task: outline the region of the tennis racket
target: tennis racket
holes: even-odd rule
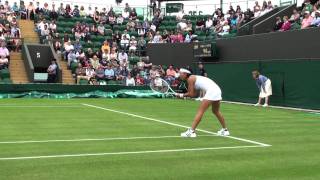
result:
[[[157,78],[152,79],[150,83],[150,87],[153,92],[159,93],[164,95],[175,96],[176,94],[176,93],[170,86],[168,82],[163,79],[159,77],[155,77]]]

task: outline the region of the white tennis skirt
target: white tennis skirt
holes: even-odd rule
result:
[[[220,89],[211,89],[207,91],[206,90],[204,97],[202,99],[213,101],[221,101],[222,99],[222,94]]]
[[[265,91],[266,91],[265,93],[262,87],[260,88],[261,90],[259,96],[260,98],[264,98],[272,95],[272,88],[271,81],[272,80],[268,79],[265,84]]]

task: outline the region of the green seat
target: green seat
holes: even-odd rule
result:
[[[140,59],[140,57],[136,56],[132,56],[130,57],[129,58],[129,63],[132,65],[137,64],[137,63]]]
[[[69,33],[67,34],[71,34],[72,33],[72,29],[70,28],[64,28],[64,32]]]
[[[130,37],[133,36],[138,37],[138,32],[136,31],[130,31],[129,33]]]
[[[100,48],[93,48],[93,52],[97,52],[101,50],[101,46]]]
[[[78,66],[78,63],[74,62],[72,62],[70,66],[72,66],[70,68],[72,73],[74,74],[75,73]]]
[[[141,15],[139,15],[138,18],[141,22],[142,21],[144,20],[144,17]]]
[[[118,25],[114,25],[113,28],[114,31],[116,31],[120,29],[120,26]]]
[[[167,27],[162,25],[158,27],[160,28],[157,30],[161,31],[164,31],[166,28]]]
[[[79,81],[80,86],[81,85],[87,85],[88,84],[88,80],[82,79]]]
[[[10,73],[8,69],[3,69],[0,71],[0,75],[1,79],[11,78],[10,77]]]
[[[111,80],[107,82],[107,84],[114,85],[118,84],[117,81]]]
[[[9,78],[4,78],[6,79],[2,79],[1,82],[1,83],[6,84],[12,84],[12,80]]]
[[[64,33],[64,28],[62,27],[57,27],[57,32],[61,34],[62,33]]]
[[[168,25],[171,26],[175,26],[176,27],[178,23],[177,21],[170,21]]]
[[[123,32],[127,27],[126,25],[123,25],[119,26],[119,31]]]
[[[102,44],[102,42],[101,42],[95,41],[97,42],[93,42],[93,47],[96,48],[101,48]]]
[[[105,37],[103,36],[98,35],[96,38],[96,41],[102,42],[105,41]]]
[[[112,27],[108,24],[107,23],[104,27],[106,28],[104,29],[112,29]]]
[[[83,18],[83,21],[89,24],[92,24],[94,22],[92,18],[90,17],[87,17]]]
[[[75,23],[73,22],[67,22],[65,25],[65,27],[72,28],[74,27]]]
[[[113,32],[111,29],[106,29],[105,32],[105,36],[112,36]]]
[[[206,40],[206,36],[200,35],[202,36],[199,36],[197,37],[199,41],[205,41]]]

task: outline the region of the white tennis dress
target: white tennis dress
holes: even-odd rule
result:
[[[205,92],[205,94],[203,98],[201,99],[204,99],[214,101],[218,101],[222,100],[222,93],[220,87],[212,80],[206,77],[202,76],[196,76],[195,87],[196,90],[200,90]]]

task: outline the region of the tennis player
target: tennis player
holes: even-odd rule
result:
[[[260,106],[262,103],[262,99],[265,99],[265,103],[264,103],[263,107],[268,107],[269,101],[269,96],[273,95],[272,94],[272,89],[271,80],[265,76],[264,76],[259,73],[260,72],[256,70],[252,72],[253,79],[257,80],[256,81],[256,83],[260,91],[258,100],[257,104],[254,105],[256,106]]]
[[[205,92],[205,95],[204,95],[197,113],[192,124],[192,127],[185,132],[181,133],[181,137],[195,137],[197,136],[195,131],[202,118],[203,115],[208,108],[212,105],[212,111],[219,121],[222,127],[223,128],[216,133],[222,136],[226,136],[230,135],[228,130],[223,116],[220,111],[220,101],[222,100],[220,87],[212,80],[204,76],[192,75],[190,71],[182,68],[179,72],[181,80],[186,80],[188,83],[188,92],[183,94],[181,93],[177,93],[176,96],[180,98],[187,97],[196,97],[196,90],[200,90]]]

